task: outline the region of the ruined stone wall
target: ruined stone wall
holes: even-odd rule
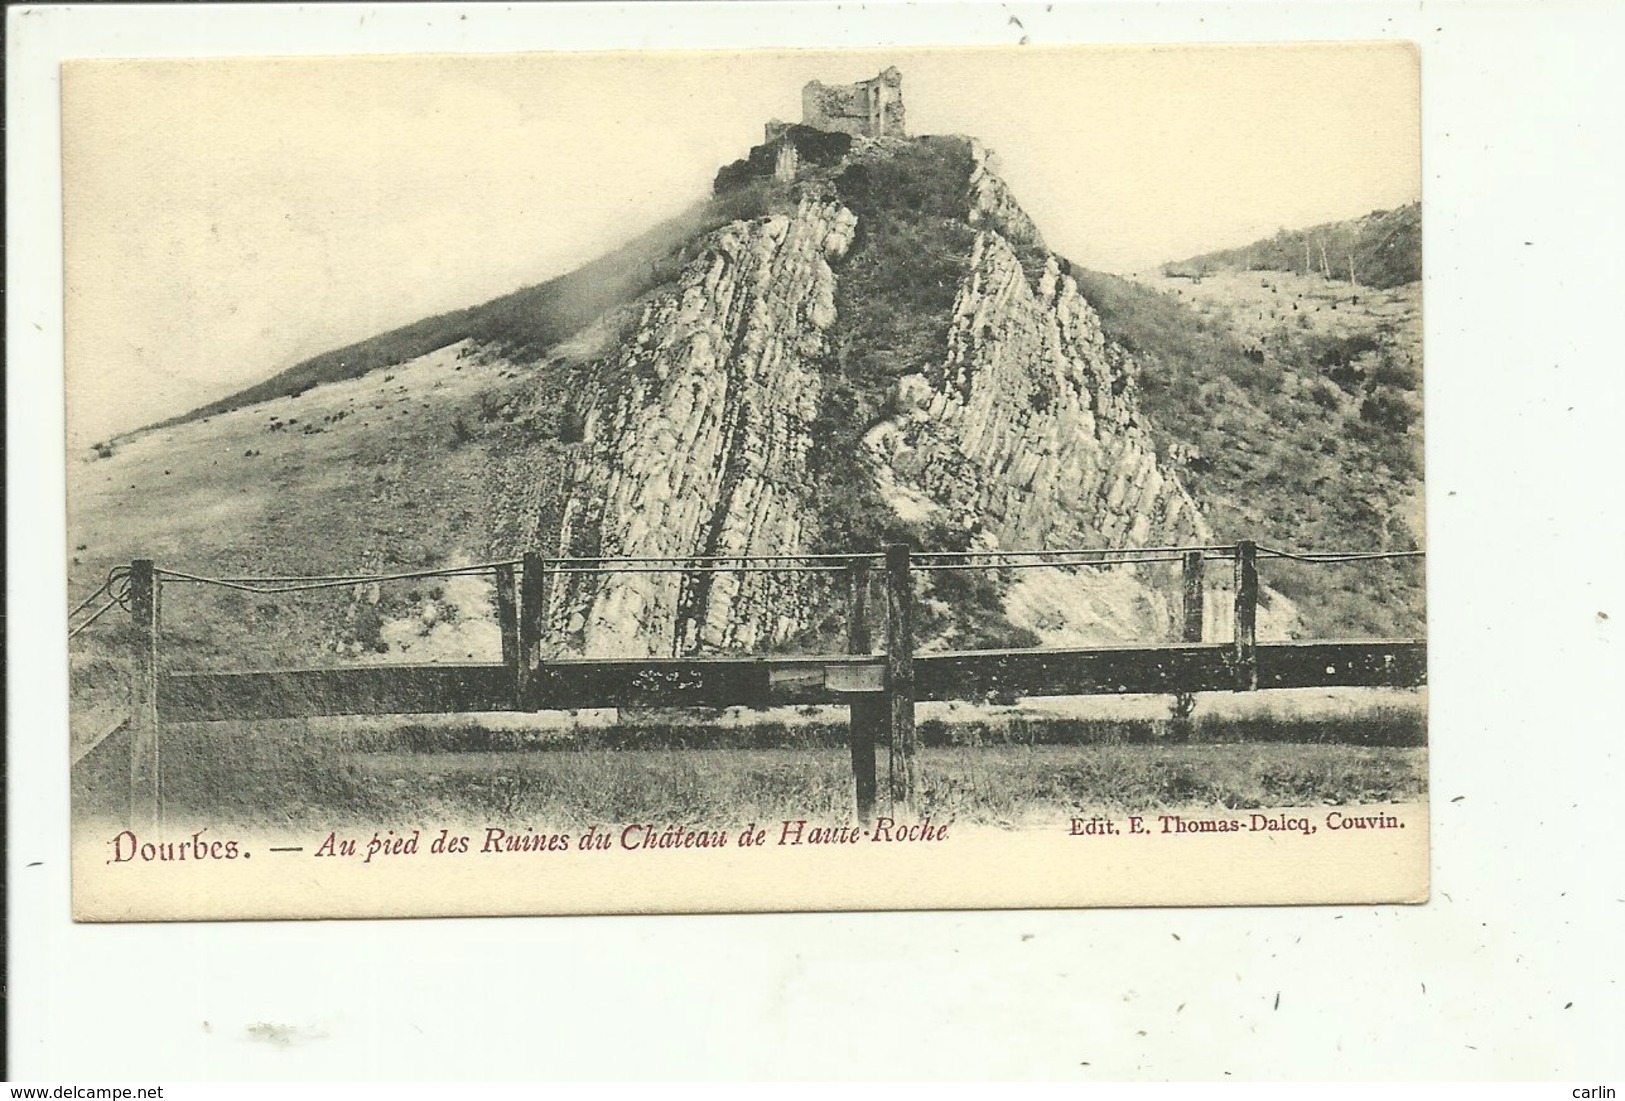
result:
[[[895,68],[888,68],[873,79],[848,85],[828,85],[815,81],[803,87],[803,124],[821,130],[843,132],[871,138],[906,136],[905,115],[901,89],[901,73]]]
[[[856,220],[839,205],[808,199],[794,213],[728,225],[714,234],[674,287],[651,301],[619,361],[620,393],[606,394],[589,415],[584,450],[562,524],[561,553],[591,551],[605,556],[768,555],[801,553],[811,518],[805,515],[806,460],[822,388],[818,365],[828,353],[826,332],[835,321],[834,276],[827,262],[845,252]],[[806,589],[819,580],[806,574],[728,573],[681,576],[661,573],[627,573],[559,588],[549,617],[571,646],[594,656],[669,654],[764,647],[801,631],[811,603]]]

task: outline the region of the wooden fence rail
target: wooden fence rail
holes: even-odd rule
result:
[[[888,546],[884,559],[885,648],[873,654],[869,609],[875,557],[857,556],[846,562],[847,654],[543,659],[548,578],[545,560],[528,553],[517,575],[509,562],[493,566],[502,649],[501,663],[391,665],[295,670],[162,673],[159,661],[161,574],[148,559],[131,563],[128,607],[139,631],[130,727],[131,821],[152,823],[161,813],[161,723],[353,715],[564,710],[611,707],[770,707],[795,704],[848,704],[855,806],[861,821],[870,820],[882,795],[875,754],[883,743],[887,752],[886,802],[897,812],[917,807],[919,786],[914,712],[917,701],[996,700],[1059,695],[1174,694],[1329,686],[1411,687],[1426,681],[1426,645],[1421,639],[1257,643],[1258,547],[1244,541],[1234,548],[1235,631],[1229,642],[1202,642],[1204,550],[1182,552],[1182,642],[1155,645],[914,653],[912,560],[907,545]]]
[[[217,673],[177,672],[160,678],[157,715],[165,723],[352,715],[562,710],[591,708],[750,707],[889,701],[884,718],[911,713],[911,703],[923,701],[977,701],[1046,696],[1201,693],[1233,690],[1237,672],[1230,646],[1220,643],[1106,648],[939,652],[915,656],[911,691],[892,692],[884,654],[866,658],[831,656],[563,659],[548,662],[535,674],[530,705],[516,707],[513,668],[498,664],[436,664]],[[1414,686],[1425,679],[1425,643],[1417,640],[1264,643],[1254,648],[1257,688]]]

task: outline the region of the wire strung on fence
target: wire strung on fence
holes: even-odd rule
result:
[[[82,611],[104,593],[110,593],[117,603],[127,603],[128,597],[130,567],[122,565],[111,568],[100,586],[85,598],[68,613],[70,618]]]
[[[1236,548],[1232,545],[1207,545],[1002,551],[996,550],[921,552],[911,567],[926,572],[983,571],[1046,568],[1101,568],[1182,562],[1187,554],[1200,553],[1204,559],[1233,558]]]
[[[67,637],[71,640],[99,619],[104,614],[112,608],[121,604],[118,600],[114,599],[109,601],[88,618],[69,630]]]
[[[926,572],[987,571],[991,570],[1049,568],[1108,568],[1117,566],[1181,562],[1182,555],[1159,555],[1076,560],[1046,559],[1017,561],[961,562],[928,562],[910,566],[916,571]]]
[[[88,618],[71,627],[67,637],[71,640],[101,618],[108,611],[117,606],[129,609],[129,582],[130,566],[116,566],[111,569],[100,586],[85,598],[68,613],[69,622],[104,594],[110,598]]]
[[[166,581],[212,585],[257,594],[291,593],[366,584],[432,578],[476,575],[492,571],[499,566],[517,564],[517,561],[496,561],[466,566],[419,570],[387,574],[366,574],[308,577],[282,576],[232,577],[213,577],[160,568],[155,572]]]
[[[1279,558],[1311,564],[1336,564],[1368,561],[1423,558],[1426,552],[1421,550],[1366,552],[1293,552],[1260,546],[1257,552],[1259,558]]]
[[[163,568],[157,571],[165,581],[210,585],[260,595],[288,594],[359,585],[446,577],[475,576],[495,571],[499,567],[520,565],[521,560],[505,560],[469,566],[380,574],[335,575],[310,577],[274,576],[240,577],[211,577]],[[689,573],[738,573],[771,572],[776,573],[843,572],[845,565],[793,565],[787,556],[781,565],[750,565],[690,564],[688,559],[670,559],[671,565],[622,565],[632,559],[548,559],[542,561],[542,569],[552,574]],[[562,561],[592,562],[591,566],[569,567],[553,565]]]
[[[1237,555],[1237,546],[1225,545],[1002,551],[919,552],[912,568],[928,571],[1062,567],[1095,567],[1182,562],[1186,554],[1199,553],[1205,561],[1231,560]],[[1296,552],[1261,546],[1257,548],[1257,558],[1278,558],[1310,564],[1337,564],[1385,560],[1424,558],[1427,552],[1420,550],[1358,552]]]
[[[956,559],[994,556],[1003,558],[1016,559],[1065,555],[1126,555],[1149,554],[1182,554],[1196,551],[1234,553],[1235,544],[1214,545],[1160,546],[1146,546],[1111,548],[1071,548],[1022,550],[919,551],[913,557],[935,559]]]
[[[554,575],[659,574],[842,573],[861,560],[882,573],[886,566],[877,552],[862,552],[752,555],[639,556],[611,557],[565,556],[538,559],[543,570]],[[1107,568],[1116,566],[1177,563],[1194,553],[1206,560],[1228,560],[1239,553],[1235,544],[1020,550],[918,551],[909,568],[923,572],[984,571],[1047,568]],[[155,571],[163,581],[214,586],[257,595],[291,594],[369,584],[479,575],[522,565],[524,559],[512,558],[467,565],[396,572],[318,575],[209,576],[164,568]],[[1288,560],[1313,565],[1424,558],[1425,550],[1354,552],[1295,552],[1260,545],[1256,557]],[[128,607],[129,566],[112,568],[103,584],[69,611],[70,622],[105,594],[111,598],[69,631],[71,640],[115,606]]]
[[[612,561],[593,567],[564,567],[556,568],[544,563],[543,568],[549,573],[570,575],[601,574],[693,574],[708,573],[717,574],[754,573],[840,573],[846,570],[845,565],[742,565],[734,566],[704,565],[624,566]]]

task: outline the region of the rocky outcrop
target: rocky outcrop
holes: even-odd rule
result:
[[[968,221],[978,229],[967,274],[958,289],[944,362],[899,379],[893,405],[898,412],[866,435],[882,492],[895,511],[911,521],[938,520],[973,534],[975,544],[988,549],[1109,548],[1211,544],[1215,536],[1177,477],[1159,462],[1148,426],[1138,411],[1134,361],[1122,348],[1104,339],[1098,316],[999,177],[985,148],[973,142]],[[1005,593],[1008,616],[1052,645],[1100,644],[1171,637],[1178,612],[1178,567],[1160,563],[1135,568],[1027,571]],[[1231,600],[1226,570],[1215,569],[1208,578],[1208,638],[1228,637]],[[1262,637],[1285,637],[1297,627],[1297,614],[1289,602],[1266,590],[1259,626]]]
[[[828,331],[835,321],[834,280],[828,261],[845,252],[856,219],[836,203],[805,199],[793,213],[734,223],[713,234],[673,287],[651,299],[588,415],[582,455],[562,523],[561,549],[569,554],[615,557],[798,553],[806,549],[806,459],[822,390],[819,366],[828,353]],[[571,642],[592,655],[639,655],[725,648],[750,649],[782,640],[800,628],[807,603],[807,575],[735,572],[679,574],[646,572],[614,574],[601,585],[558,585],[549,617]]]
[[[969,143],[972,163],[969,184],[969,208],[967,220],[973,226],[995,231],[1018,250],[1035,250],[1047,254],[1041,233],[1017,201],[1007,184],[998,173],[996,155],[981,142],[971,139]]]
[[[1051,256],[1036,290],[1029,285],[1015,252],[999,232],[983,229],[976,238],[971,267],[956,300],[946,362],[900,380],[896,403],[900,413],[871,432],[866,440],[894,483],[924,496],[956,526],[988,532],[996,545],[1008,547],[1122,547],[1209,541],[1207,524],[1177,479],[1160,469],[1151,440],[1135,409],[1131,362],[1122,350],[1104,341],[1096,314]]]
[[[837,197],[840,177],[805,178],[788,137],[770,163],[765,153],[744,166],[800,198],[793,212],[736,222],[706,237],[675,283],[647,300],[636,329],[599,372],[562,516],[557,553],[590,558],[803,554],[827,517],[814,514],[808,464],[825,395],[825,373],[838,364],[835,270],[861,227]],[[1133,360],[1103,336],[1099,318],[997,174],[989,151],[972,142],[963,211],[969,252],[945,325],[947,339],[895,385],[888,416],[868,430],[852,461],[873,477],[882,501],[906,523],[952,526],[986,549],[1111,548],[1212,543],[1212,532],[1176,476],[1159,463],[1150,433],[1137,408]],[[548,608],[553,634],[566,648],[600,656],[761,650],[804,633],[831,605],[824,577],[767,571],[659,572],[633,562],[632,573],[561,575]],[[1026,572],[1004,591],[1009,620],[1051,643],[1148,641],[1170,637],[1180,588],[1169,566]],[[1209,606],[1225,608],[1222,571],[1215,571]],[[921,161],[939,172],[952,158]]]
[[[1198,509],[1175,477],[1159,467],[1151,439],[1135,408],[1132,363],[1121,349],[1104,341],[1097,316],[1053,257],[1047,257],[1036,290],[1029,283],[1014,249],[996,229],[982,229],[976,238],[969,272],[958,293],[944,363],[900,380],[895,402],[898,414],[865,437],[881,471],[880,484],[894,507],[971,532],[984,548],[1026,549],[1204,544],[1213,538]],[[1173,628],[1179,583],[1156,567],[1025,571],[1006,595],[1007,616],[1048,644],[1075,645],[1167,638]]]

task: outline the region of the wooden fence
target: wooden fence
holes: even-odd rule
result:
[[[881,799],[900,812],[918,803],[916,702],[1132,693],[1175,694],[1334,686],[1418,686],[1426,680],[1426,652],[1423,640],[1257,642],[1257,544],[1244,541],[1232,547],[1160,548],[1155,560],[1182,562],[1182,642],[1155,645],[914,653],[914,570],[983,567],[962,554],[957,565],[931,554],[920,567],[907,545],[889,545],[884,554],[841,557],[832,568],[844,573],[847,607],[847,654],[543,659],[548,588],[566,561],[535,556],[478,567],[494,574],[502,643],[501,663],[391,665],[244,672],[163,672],[159,659],[161,590],[166,575],[174,580],[228,582],[159,570],[151,560],[136,560],[121,576],[115,602],[127,606],[138,632],[129,721],[131,822],[153,822],[160,816],[160,731],[164,723],[349,715],[561,710],[606,707],[770,707],[791,704],[848,705],[856,812],[867,822]],[[1234,633],[1228,642],[1203,642],[1204,566],[1213,559],[1228,559],[1233,574]],[[1090,551],[986,556],[1009,565],[1052,565],[1056,555],[1094,555],[1062,565],[1136,564],[1147,559],[1130,551]],[[869,632],[871,581],[877,566],[884,589],[885,643],[877,653]],[[1267,555],[1322,563],[1419,556],[1419,552],[1306,556],[1266,550]],[[881,791],[876,754],[886,747],[885,790]],[[615,562],[598,562],[588,572],[614,572]]]

